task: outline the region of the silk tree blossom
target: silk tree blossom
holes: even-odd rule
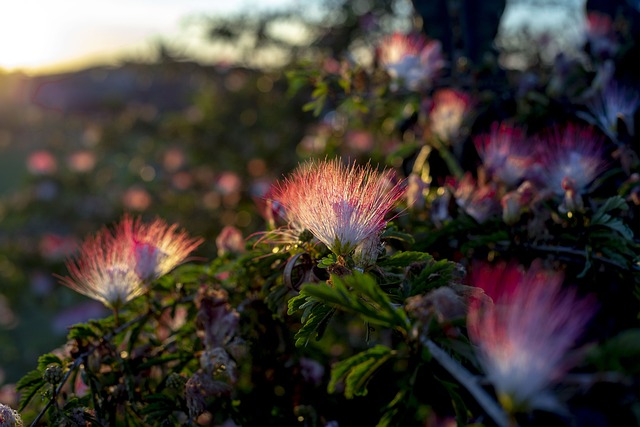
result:
[[[503,183],[508,187],[512,188],[519,184],[530,170],[536,159],[534,151],[527,143],[524,133],[521,129],[513,127],[500,123],[493,123],[490,133],[476,136],[473,141],[484,166],[485,171],[495,179]]]
[[[603,157],[603,139],[591,128],[571,124],[564,127],[557,127],[542,135],[537,144],[541,169],[540,174],[536,177],[545,189],[553,194],[575,198],[574,202],[579,203],[577,199],[580,195],[585,193],[589,184],[606,168],[606,163]]]
[[[126,214],[121,222],[117,231],[118,237],[128,242],[132,249],[136,264],[135,271],[143,281],[152,281],[168,273],[186,260],[190,253],[194,250],[204,241],[200,238],[191,238],[185,230],[179,230],[178,224],[169,225],[162,220],[158,218],[150,223],[143,223],[139,217],[134,218]]]
[[[399,33],[394,33],[382,39],[377,52],[380,64],[389,74],[393,80],[393,86],[403,85],[411,90],[417,90],[431,86],[434,79],[440,72],[445,65],[442,53],[441,43],[436,40],[429,40],[422,34],[407,35]]]
[[[614,56],[620,45],[617,40],[613,21],[609,15],[591,11],[587,15],[585,30],[585,37],[590,46],[591,53],[599,59],[610,58]]]
[[[23,422],[18,412],[14,410],[10,407],[1,403],[0,404],[0,427],[23,427]]]
[[[472,104],[470,96],[463,92],[453,89],[447,88],[436,91],[433,96],[431,107],[429,113],[429,119],[431,132],[441,141],[449,145],[456,141],[461,133],[461,129],[464,119],[471,110]]]
[[[386,215],[394,208],[397,201],[403,197],[405,190],[403,182],[393,184],[394,174],[392,170],[377,171],[371,165],[359,166],[355,164],[346,165],[339,159],[328,161],[312,161],[302,165],[275,188],[274,197],[283,205],[289,219],[295,223],[297,227],[302,227],[310,232],[336,255],[346,256],[353,252],[360,243],[381,233],[387,223]]]
[[[256,233],[258,235],[262,235],[257,242],[265,242],[275,244],[281,244],[286,246],[295,245],[306,239],[307,235],[305,228],[286,210],[281,201],[277,199],[280,190],[278,182],[270,186],[264,196],[256,201],[259,210],[267,222],[270,230]]]
[[[560,404],[550,392],[549,387],[561,379],[577,359],[567,356],[595,311],[593,299],[578,297],[573,289],[562,289],[563,274],[544,270],[535,262],[527,272],[512,264],[493,267],[476,265],[476,275],[471,280],[492,298],[493,303],[478,299],[470,304],[467,322],[470,339],[477,347],[480,364],[494,388],[499,400],[506,410],[513,412],[526,411],[536,408],[551,410],[560,409]]]
[[[640,103],[640,93],[634,89],[620,85],[614,81],[610,81],[599,93],[593,96],[587,105],[593,117],[593,122],[603,130],[612,140],[616,141],[618,134],[618,121],[621,120],[625,125],[630,135],[634,135],[634,115]]]
[[[492,216],[500,213],[500,204],[497,198],[497,190],[494,183],[488,183],[481,179],[477,181],[468,171],[461,179],[453,184],[453,194],[457,205],[466,213],[473,218],[479,223],[483,223]]]
[[[144,281],[136,272],[136,259],[133,245],[121,234],[115,235],[106,226],[95,235],[87,238],[82,244],[77,255],[65,262],[70,276],[59,278],[62,284],[79,293],[101,302],[106,306],[117,311],[124,304],[147,291]]]

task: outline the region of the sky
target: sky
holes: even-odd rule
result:
[[[87,66],[102,64],[118,64],[123,58],[135,59],[154,58],[159,40],[165,42],[196,60],[204,62],[212,61],[215,53],[211,44],[206,42],[196,27],[186,25],[188,18],[201,14],[216,15],[247,9],[254,11],[293,5],[299,7],[312,0],[0,0],[0,71],[22,71],[33,74],[67,71]],[[510,22],[532,19],[530,10],[514,7],[521,3],[516,0],[507,0],[513,4],[504,11]],[[565,0],[565,4],[581,5],[586,0]],[[549,13],[549,17],[563,14]]]
[[[21,70],[32,74],[41,72],[60,71],[100,62],[115,61],[125,55],[144,57],[150,55],[159,39],[179,44],[196,56],[207,55],[206,47],[197,43],[198,37],[189,37],[190,33],[184,21],[197,14],[204,13],[212,15],[232,12],[248,7],[252,9],[266,9],[291,4],[297,4],[295,0],[0,0],[0,69],[7,71]]]

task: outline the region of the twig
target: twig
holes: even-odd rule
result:
[[[500,427],[509,427],[509,421],[506,414],[493,398],[491,398],[483,388],[479,386],[477,379],[468,371],[431,340],[425,337],[421,337],[421,343],[428,348],[433,358],[455,378],[461,385],[465,387],[485,411],[494,421]]]
[[[131,326],[145,319],[151,315],[151,310],[119,326],[111,332],[103,337],[98,344],[94,344],[91,348],[80,354],[65,374],[56,388],[54,392],[54,397],[49,400],[30,425],[30,427],[35,427],[49,408],[57,398],[66,382],[74,370],[78,368],[87,357],[100,346],[103,342],[108,341],[116,335],[127,329]],[[185,303],[193,300],[194,296],[188,296],[180,300],[169,305],[164,306],[159,310],[161,311],[172,306],[177,303]]]
[[[585,251],[570,248],[561,246],[547,245],[526,245],[528,248],[539,251],[544,252],[551,252],[562,253],[579,256],[582,258],[587,258]],[[598,261],[623,269],[629,268],[617,262],[605,257],[594,254],[590,254],[591,258]]]
[[[31,424],[31,427],[36,426],[39,421],[56,399],[60,392],[61,392],[62,388],[70,376],[73,371],[80,365],[88,353],[89,352],[85,352],[76,359],[73,364],[63,377],[55,390],[54,398],[50,399],[45,406]]]

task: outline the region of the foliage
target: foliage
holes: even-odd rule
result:
[[[376,8],[368,2],[337,2],[345,24],[326,29],[309,50],[300,49],[288,65],[265,72],[229,67],[219,71],[219,81],[194,71],[198,89],[184,106],[163,111],[134,104],[107,119],[97,114],[88,130],[70,121],[72,130],[86,134],[70,149],[52,143],[47,152],[61,158],[81,148],[95,155],[89,169],[48,168],[43,152],[14,202],[3,211],[3,234],[20,239],[27,250],[10,261],[17,272],[34,264],[60,275],[70,250],[38,243],[41,235],[55,230],[57,238],[79,239],[99,224],[112,222],[123,212],[153,213],[183,226],[206,241],[194,256],[171,272],[148,283],[148,291],[112,314],[103,309],[68,327],[63,344],[41,356],[16,384],[19,399],[13,403],[31,425],[188,425],[429,426],[453,423],[472,426],[556,425],[638,425],[638,332],[640,328],[640,282],[637,220],[640,203],[640,166],[635,122],[616,118],[614,128],[588,127],[589,139],[571,147],[568,163],[544,156],[545,132],[589,117],[598,124],[590,100],[621,75],[601,69],[604,57],[580,45],[581,61],[534,62],[527,70],[503,70],[498,64],[447,58],[449,66],[420,87],[409,86],[375,56],[392,3]],[[577,363],[559,370],[529,403],[502,392],[481,349],[515,335],[506,324],[490,344],[473,341],[473,316],[485,315],[502,302],[492,288],[549,283],[562,279],[563,290],[595,312],[566,358]],[[348,253],[333,253],[302,224],[294,223],[273,196],[271,185],[306,158],[348,160],[396,170],[405,197],[391,209],[385,229],[350,245]],[[476,139],[507,127],[509,137],[522,134],[523,151],[514,145],[492,154]],[[334,190],[336,220],[351,221],[349,194]],[[243,36],[245,29],[216,22],[212,34],[230,40]],[[165,69],[177,72],[191,66],[165,58]],[[19,295],[21,274],[13,274],[8,294]],[[271,35],[248,51],[282,43]],[[373,61],[356,60],[355,51],[369,48]],[[9,259],[14,247],[3,237],[3,257]],[[543,330],[550,320],[541,314],[533,324]],[[540,379],[514,375],[508,380],[535,383]],[[527,320],[534,303],[516,309]],[[607,59],[615,71],[619,58],[614,50]],[[531,359],[546,364],[547,354],[532,353]],[[248,22],[268,34],[265,21]],[[503,276],[482,276],[490,269],[502,270]],[[42,301],[64,292],[55,287]],[[0,273],[12,270],[1,257]],[[370,31],[366,17],[380,20]],[[561,174],[562,188],[553,187],[556,175]],[[445,102],[443,115],[437,115],[438,102]],[[534,336],[532,347],[546,349]],[[576,186],[580,176],[590,185]]]

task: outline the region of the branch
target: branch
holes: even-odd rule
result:
[[[474,376],[431,340],[425,337],[420,337],[421,343],[428,348],[433,358],[455,378],[461,385],[465,387],[485,411],[494,421],[500,427],[509,427],[509,421],[507,415],[501,408],[478,383],[476,377]]]
[[[78,356],[67,372],[65,374],[58,385],[55,390],[54,397],[50,399],[30,425],[30,427],[36,427],[38,423],[57,398],[66,382],[69,378],[74,370],[78,368],[87,357],[100,346],[103,342],[108,341],[115,336],[137,323],[146,320],[152,313],[149,311],[121,325],[108,334],[103,337],[99,343],[92,346],[87,350]],[[176,302],[162,307],[159,311],[162,311],[176,304],[188,302],[193,300],[194,296],[188,296]]]

